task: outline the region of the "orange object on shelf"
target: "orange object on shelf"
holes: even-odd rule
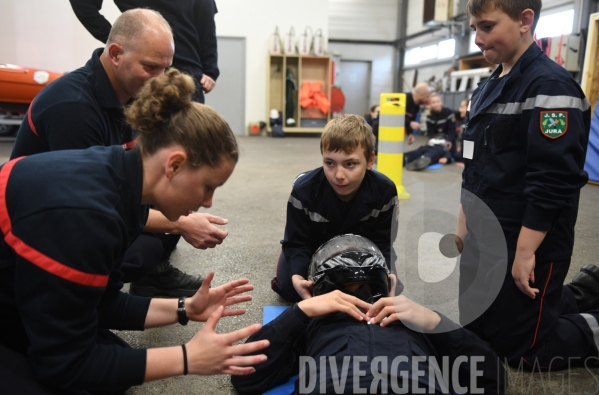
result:
[[[322,90],[323,85],[322,81],[304,81],[301,86],[299,92],[300,98],[300,104],[303,109],[317,107],[324,114],[328,114],[330,107],[330,103],[326,94]]]
[[[28,106],[36,95],[48,84],[63,75],[63,73],[54,72],[30,68],[26,68],[9,64],[0,64],[0,106],[7,104],[12,104]]]

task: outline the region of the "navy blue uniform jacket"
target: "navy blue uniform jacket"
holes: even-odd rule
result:
[[[392,246],[397,225],[396,217],[397,193],[395,185],[388,177],[374,170],[367,171],[357,194],[352,200],[345,217],[340,209],[341,203],[325,176],[323,168],[321,167],[301,174],[295,181],[287,206],[287,219],[284,238],[281,242],[283,253],[290,267],[290,276],[298,274],[307,279],[311,258],[316,249],[335,236],[350,233],[366,237],[376,244],[383,254],[388,266],[392,271]]]
[[[125,121],[123,108],[99,59],[104,49],[94,50],[91,58],[85,66],[67,74],[54,81],[42,90],[34,99],[28,110],[26,119],[21,124],[10,159],[50,151],[70,149],[83,149],[93,146],[121,145],[126,149],[134,146],[133,130]]]
[[[497,79],[502,70],[501,66],[474,91],[464,133],[464,157],[463,188],[482,200],[492,211],[501,225],[507,242],[508,256],[513,259],[521,226],[536,230],[549,232],[535,254],[537,261],[570,259],[572,252],[580,189],[587,181],[587,173],[583,170],[590,127],[590,106],[581,89],[567,71],[548,58],[534,42],[504,77]],[[543,133],[541,127],[546,115],[551,116],[554,111],[567,113],[565,132],[550,137]],[[469,231],[476,229],[480,220],[472,195],[462,193],[462,203]],[[467,158],[467,143],[475,144],[472,159]],[[490,84],[497,84],[489,90]]]
[[[133,296],[120,292],[122,281],[118,267],[128,246],[140,233],[147,219],[148,207],[141,205],[143,175],[141,157],[138,150],[125,151],[119,146],[95,147],[85,150],[57,151],[14,160],[4,165],[0,171],[0,221],[3,237],[0,247],[0,343],[28,356],[31,368],[39,380],[55,389],[92,389],[121,388],[140,384],[145,380],[146,350],[103,345],[96,342],[96,328],[142,330],[151,299]]]
[[[359,379],[361,389],[369,393],[372,384],[375,379],[371,371],[371,363],[376,356],[383,361],[374,366],[386,379],[388,393],[394,393],[391,381],[396,380],[399,387],[404,389],[403,393],[416,393],[439,394],[462,387],[461,393],[503,394],[505,390],[505,371],[497,356],[480,338],[441,315],[441,322],[434,333],[425,334],[413,331],[397,321],[386,327],[378,325],[369,325],[343,313],[336,313],[310,320],[297,305],[293,305],[247,340],[248,342],[265,339],[270,340],[270,346],[259,352],[267,354],[267,361],[255,366],[256,372],[246,376],[232,376],[231,380],[236,390],[243,394],[259,394],[285,382],[308,366],[300,366],[299,356],[311,356],[316,363],[317,375],[314,393],[319,393],[321,380],[320,363],[321,357],[327,357],[326,378],[326,393],[353,393],[354,369],[355,357],[365,357],[359,366],[363,374]],[[428,362],[433,356],[447,378],[446,387],[431,375]],[[334,383],[344,377],[342,370],[344,357],[352,357],[345,383],[335,390]],[[336,359],[336,378],[331,372],[330,356]],[[296,380],[294,395],[299,393],[299,384]],[[476,388],[483,392],[473,392],[472,382],[476,382]],[[414,361],[413,357],[428,357],[418,362]],[[310,381],[308,372],[304,379],[306,384]],[[396,357],[400,365],[392,365]],[[418,373],[413,368],[413,363],[418,366]],[[448,364],[443,368],[444,356]],[[477,372],[471,370],[472,365],[476,367]],[[414,382],[418,385],[419,391],[414,387]],[[429,379],[434,383],[431,387]]]

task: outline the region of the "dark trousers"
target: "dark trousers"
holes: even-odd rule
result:
[[[38,381],[30,367],[26,355],[8,348],[0,344],[0,393],[5,394],[49,395],[113,395],[122,394],[129,388],[123,388],[106,391],[63,390],[54,390],[45,386]],[[104,345],[123,347],[130,348],[129,344],[107,329],[98,329],[97,338],[97,343]]]
[[[271,284],[271,288],[284,299],[288,302],[295,303],[301,301],[302,299],[296,291],[292,284],[290,272],[289,265],[287,261],[283,252],[281,252],[277,265],[276,273],[276,277],[272,280]]]
[[[198,68],[196,69],[188,66],[184,66],[173,64],[173,67],[177,68],[178,70],[187,74],[193,78],[196,85],[196,90],[192,96],[192,100],[204,104],[205,102],[205,98],[202,86],[200,81],[203,75],[203,71]]]
[[[437,146],[430,146],[426,145],[418,148],[418,149],[404,153],[404,163],[406,164],[411,162],[423,156],[431,158],[431,164],[438,163],[439,159],[445,156],[445,151],[443,147]]]
[[[518,289],[511,274],[513,260],[508,260],[507,269],[504,273],[493,273],[494,267],[487,266],[493,260],[468,249],[465,244],[460,263],[460,321],[469,329],[488,342],[501,358],[506,358],[510,365],[518,367],[522,361],[525,368],[546,369],[558,370],[574,366],[584,366],[585,360],[589,358],[587,364],[591,365],[597,362],[598,349],[593,336],[599,337],[599,310],[578,315],[575,299],[569,288],[563,285],[571,260],[548,262],[537,262],[535,266],[535,282],[532,287],[540,289],[535,299],[529,298]],[[500,281],[501,286],[498,296],[478,318],[469,315],[477,310],[486,295],[484,287],[491,288],[494,281]],[[490,273],[487,284],[481,283],[477,286],[473,280],[478,274]]]
[[[128,283],[139,279],[145,276],[157,266],[161,263],[167,262],[172,252],[175,248],[181,236],[172,234],[146,233],[141,233],[138,237],[129,247],[125,253],[121,268],[124,277],[123,282]]]

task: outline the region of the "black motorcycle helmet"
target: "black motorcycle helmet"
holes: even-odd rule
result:
[[[374,301],[389,295],[390,289],[389,271],[384,258],[378,247],[370,240],[359,235],[345,234],[333,238],[318,248],[312,257],[308,278],[314,282],[311,295],[316,296],[328,293],[338,289],[343,291],[346,285],[357,283],[363,283],[368,284]]]

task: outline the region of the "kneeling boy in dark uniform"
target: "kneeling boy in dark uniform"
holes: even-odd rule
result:
[[[392,228],[397,222],[393,220],[397,202],[397,190],[394,183],[386,176],[372,169],[374,164],[374,153],[375,139],[370,127],[362,117],[355,115],[346,115],[336,118],[328,123],[321,138],[320,146],[323,159],[323,166],[301,174],[295,180],[287,206],[287,219],[281,254],[277,267],[276,276],[272,281],[272,289],[289,302],[296,302],[310,297],[309,287],[313,284],[304,277],[308,271],[311,257],[318,247],[333,237],[345,233],[351,233],[361,235],[373,241],[382,252],[388,267],[392,268],[392,245],[396,235]]]

